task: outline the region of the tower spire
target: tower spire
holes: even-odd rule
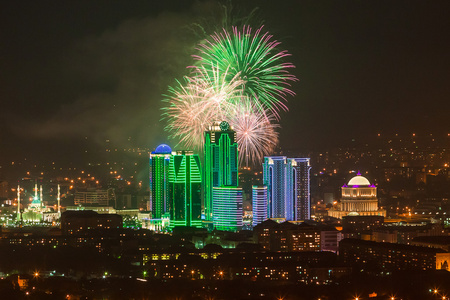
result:
[[[34,191],[35,189],[35,194],[34,199],[37,200],[38,198],[38,192],[37,183],[37,179],[35,182],[35,186]]]
[[[40,185],[40,198],[39,196],[40,204],[40,208],[44,207],[43,206],[43,196],[42,185]]]
[[[57,197],[58,212],[59,216],[61,214],[60,207],[60,184],[58,184]]]
[[[17,206],[17,220],[20,221],[20,185],[18,185],[17,190],[17,197],[18,201]]]

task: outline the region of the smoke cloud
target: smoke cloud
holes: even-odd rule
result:
[[[107,138],[117,147],[129,145],[129,137],[133,138],[134,146],[153,148],[161,142],[167,142],[167,134],[163,132],[164,125],[160,120],[163,95],[167,90],[168,85],[173,84],[175,78],[180,78],[187,73],[186,66],[192,63],[191,55],[200,40],[196,24],[197,20],[215,8],[212,2],[195,3],[189,11],[177,13],[163,12],[156,16],[143,19],[124,21],[114,29],[110,29],[98,35],[92,35],[76,40],[62,56],[58,67],[61,74],[66,74],[71,81],[69,86],[75,96],[68,95],[68,99],[61,99],[57,112],[41,120],[31,122],[21,121],[21,126],[13,129],[17,133],[38,138],[87,137],[102,144]]]

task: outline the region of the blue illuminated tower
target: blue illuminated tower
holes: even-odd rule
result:
[[[205,218],[208,222],[213,220],[213,188],[225,186],[232,187],[238,187],[238,146],[236,142],[236,133],[227,122],[223,121],[224,122],[214,122],[205,133],[204,156],[204,200]]]
[[[268,200],[268,218],[284,218],[287,220],[305,220],[310,219],[310,158],[288,158],[283,156],[264,157],[263,170],[263,183],[267,186]]]
[[[202,182],[200,160],[199,156],[191,151],[177,151],[171,156],[169,165],[170,203],[169,208],[170,218],[170,227],[179,226],[186,226],[201,227],[202,223],[201,218],[201,194]]]
[[[257,224],[261,223],[267,219],[267,187],[265,186],[252,186],[252,207],[253,221],[252,226],[256,226]]]
[[[172,150],[167,144],[160,144],[150,155],[149,169],[150,191],[150,209],[152,212],[152,217],[156,219],[162,218],[169,210],[169,203],[168,199],[169,191],[169,184],[168,180],[169,168],[169,164]]]
[[[309,158],[287,158],[287,174],[286,178],[288,206],[287,217],[288,220],[306,220],[310,219],[310,171],[311,167]]]
[[[270,157],[265,157],[263,165],[263,184],[267,186],[268,200],[268,218],[286,218],[286,156],[272,156]]]

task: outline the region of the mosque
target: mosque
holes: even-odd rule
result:
[[[22,221],[28,224],[33,224],[40,223],[44,222],[49,223],[59,220],[60,216],[60,187],[58,184],[58,194],[57,198],[58,202],[58,211],[56,212],[51,208],[44,205],[43,198],[43,190],[41,184],[38,197],[38,188],[36,183],[34,188],[35,194],[33,198],[31,203],[26,207],[22,213],[20,210],[20,185],[18,188],[18,200],[17,221]]]
[[[342,194],[340,203],[339,203],[328,211],[328,216],[341,219],[343,217],[347,215],[358,216],[356,215],[365,216],[386,216],[386,210],[378,208],[377,187],[371,184],[368,179],[364,177],[359,173],[349,181],[346,185],[342,186]]]

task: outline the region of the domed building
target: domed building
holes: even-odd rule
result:
[[[328,211],[329,216],[337,218],[341,218],[347,215],[374,216],[386,216],[386,211],[378,208],[377,190],[376,186],[371,184],[368,180],[359,173],[349,181],[346,185],[342,186],[342,196],[339,204]]]
[[[152,211],[152,217],[155,219],[160,219],[164,218],[166,213],[168,213],[169,205],[168,201],[169,189],[169,165],[172,154],[172,150],[167,144],[160,144],[154,151],[150,153],[149,168],[150,190],[149,210]]]
[[[156,147],[155,151],[152,152],[152,154],[170,154],[172,153],[172,149],[166,144],[161,144],[157,147]]]

